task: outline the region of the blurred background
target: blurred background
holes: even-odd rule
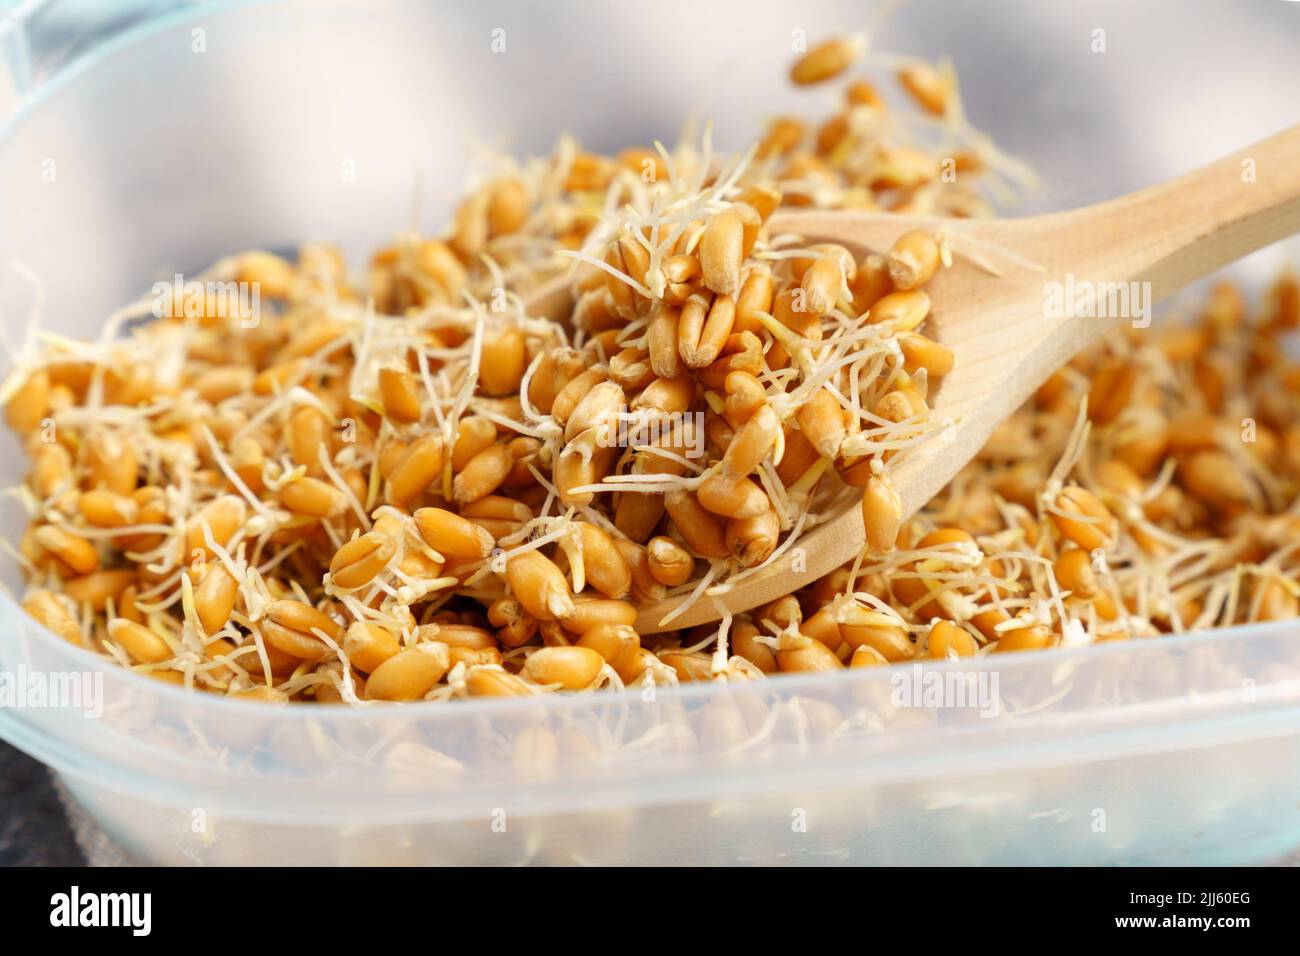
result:
[[[1105,198],[1184,172],[1300,119],[1300,3],[1282,0],[917,0],[900,3],[664,0],[634,7],[605,0],[479,0],[290,0],[268,3],[169,3],[145,0],[30,0],[10,4],[0,34],[0,89],[11,119],[0,138],[0,257],[17,257],[46,280],[47,307],[57,323],[72,313],[105,314],[157,278],[195,269],[230,249],[319,238],[342,241],[354,261],[416,219],[425,230],[437,229],[469,172],[477,144],[519,155],[548,151],[562,129],[601,150],[675,137],[687,118],[712,119],[721,146],[742,149],[773,113],[829,116],[838,86],[796,90],[786,80],[796,30],[812,44],[829,35],[868,30],[872,52],[953,58],[972,122],[1037,169],[1044,186],[1021,210],[1061,209]],[[870,53],[865,68],[897,103],[903,102],[888,69],[872,69]],[[0,308],[11,315],[23,290],[0,278]]]
[[[650,5],[588,0],[288,0],[272,3],[203,3],[150,0],[0,0],[0,332],[16,348],[31,305],[42,295],[46,327],[92,336],[108,313],[162,277],[195,271],[222,253],[251,246],[283,247],[311,237],[339,241],[357,265],[368,250],[414,224],[436,232],[484,146],[522,155],[548,151],[564,129],[597,150],[676,138],[687,119],[711,120],[723,148],[744,149],[772,114],[830,115],[840,86],[794,90],[786,80],[799,30],[810,45],[833,34],[867,31],[871,45],[864,69],[895,102],[903,103],[883,53],[953,58],[972,123],[1036,169],[1044,185],[1013,213],[1063,209],[1120,194],[1178,174],[1300,121],[1300,3],[1289,0],[914,0],[907,2],[732,0],[658,0]],[[0,750],[0,862],[73,862],[80,856],[42,771],[8,748]],[[1295,242],[1259,253],[1234,270],[1250,281],[1300,259]],[[3,263],[21,261],[41,280],[40,293]]]

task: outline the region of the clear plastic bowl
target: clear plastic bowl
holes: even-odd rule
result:
[[[272,707],[188,693],[113,667],[49,635],[3,596],[0,600],[0,671],[103,673],[103,716],[50,709],[0,709],[0,736],[48,764],[132,859],[164,863],[955,863],[1250,862],[1274,859],[1300,845],[1300,624],[1288,622],[1181,638],[929,666],[924,674],[970,674],[996,688],[997,711],[900,706],[898,681],[919,679],[907,668],[625,694],[397,707]],[[297,4],[189,11],[119,34],[41,84],[38,26],[87,4],[40,4],[0,29],[10,88],[24,103],[0,136],[0,257],[19,259],[44,280],[45,326],[93,337],[107,313],[159,278],[196,268],[229,249],[341,236],[355,259],[411,221],[413,183],[423,181],[417,215],[430,228],[466,171],[464,134],[506,142],[516,153],[544,150],[562,127],[601,149],[672,134],[692,106],[724,115],[718,139],[731,145],[765,113],[817,108],[782,86],[793,28],[815,37],[862,26],[849,6],[800,5],[802,23],[752,4],[659,3],[653,18],[680,47],[669,53],[618,5],[547,6],[547,15],[508,4]],[[1087,11],[914,2],[881,29],[878,48],[953,55],[965,79],[971,116],[1067,190],[1045,192],[1035,204],[1061,208],[1141,186],[1273,132],[1292,119],[1280,91],[1297,88],[1298,4],[1219,6],[1180,3],[1090,4]],[[33,291],[7,270],[0,288],[6,340],[18,343]],[[0,451],[5,484],[18,483],[25,468],[16,442],[6,433]],[[15,542],[25,518],[12,500],[3,513],[3,535]],[[1108,30],[1108,53],[1089,52],[1090,30]],[[492,29],[506,29],[507,54],[489,52]],[[3,580],[16,593],[20,576],[6,560]],[[1280,256],[1275,250],[1252,266],[1265,275]]]

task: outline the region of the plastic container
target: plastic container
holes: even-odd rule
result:
[[[6,597],[0,599],[0,672],[102,673],[102,716],[52,709],[0,709],[0,736],[55,768],[75,796],[135,860],[168,863],[1229,863],[1273,860],[1300,845],[1300,623],[1289,622],[1173,639],[948,664],[630,694],[397,707],[271,707],[187,693],[113,667],[46,634]],[[0,132],[0,258],[16,257],[44,280],[45,325],[67,334],[94,335],[106,314],[150,284],[236,248],[340,237],[355,256],[409,223],[416,179],[424,183],[415,206],[427,227],[454,193],[465,167],[462,133],[505,140],[515,152],[540,151],[566,126],[597,148],[671,135],[691,105],[727,115],[718,139],[732,143],[764,113],[816,107],[782,88],[792,29],[817,36],[862,25],[850,8],[801,5],[801,24],[749,4],[660,4],[655,23],[699,25],[670,35],[682,48],[671,57],[616,5],[548,6],[546,19],[510,4],[285,4],[183,12],[117,36],[42,83],[36,26],[73,4],[30,4],[0,32],[20,115]],[[1036,205],[1064,207],[1139,186],[1277,130],[1291,118],[1281,91],[1297,88],[1300,5],[1205,6],[1198,22],[1183,3],[1091,4],[1086,12],[915,2],[878,35],[879,48],[955,55],[973,118],[1070,190],[1044,193]],[[947,674],[973,682],[987,706],[908,706],[908,694]],[[6,269],[0,288],[6,340],[18,343],[32,288]],[[24,465],[8,434],[0,451],[4,483],[18,483]],[[13,542],[25,519],[11,500],[3,513],[3,535]],[[1088,51],[1094,19],[1108,30],[1108,53]],[[506,54],[491,53],[492,29],[505,29]],[[17,570],[4,561],[4,583],[17,590]]]

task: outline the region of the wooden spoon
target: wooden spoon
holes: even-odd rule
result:
[[[1113,200],[1067,212],[1019,219],[956,220],[807,209],[779,209],[768,223],[768,234],[797,233],[810,242],[834,242],[848,247],[859,258],[870,252],[885,254],[900,235],[910,229],[946,230],[955,260],[926,286],[934,312],[923,331],[955,352],[955,368],[931,394],[932,417],[956,423],[915,449],[889,473],[902,500],[904,519],[918,511],[974,457],[996,427],[1073,356],[1126,323],[1145,328],[1151,306],[1187,284],[1254,250],[1300,231],[1300,126],[1296,126],[1184,177]],[[789,552],[718,597],[733,614],[748,610],[796,590],[855,557],[865,545],[863,523],[858,504],[800,536],[798,564]],[[682,601],[680,597],[643,607],[636,625],[641,634],[694,626],[720,617],[714,602],[704,597],[665,624],[661,621]],[[1133,293],[1127,314],[1078,318],[1069,307],[1079,289],[1102,289],[1100,312],[1109,308],[1106,290],[1120,283]],[[563,316],[572,302],[568,289],[547,285],[529,303],[535,314]],[[1067,308],[1055,310],[1053,292],[1060,292]]]

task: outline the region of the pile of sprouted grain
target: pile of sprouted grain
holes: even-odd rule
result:
[[[1300,285],[1292,274],[1279,278],[1252,320],[1236,287],[1220,283],[1197,316],[1145,330],[1136,329],[1080,356],[1046,382],[1033,399],[999,428],[980,454],[900,535],[897,551],[867,554],[789,599],[756,614],[839,651],[831,664],[817,648],[810,652],[831,667],[847,654],[851,665],[1077,646],[1300,616],[1300,368],[1284,356],[1285,339],[1300,328]],[[779,670],[781,650],[762,662]]]
[[[1261,374],[1275,354],[1257,345],[1294,319],[1293,285],[1278,294],[1277,317],[1253,337],[1234,337],[1221,295],[1209,326],[1075,364],[926,513],[900,530],[888,465],[935,431],[926,394],[951,367],[952,354],[923,333],[930,303],[922,287],[947,260],[945,237],[902,234],[886,258],[772,233],[766,222],[779,205],[861,208],[967,216],[1024,183],[1027,174],[966,122],[952,70],[897,58],[867,58],[894,71],[921,111],[888,111],[874,86],[851,80],[841,110],[812,134],[791,117],[775,118],[756,147],[726,163],[714,162],[708,134],[669,151],[658,144],[609,157],[561,139],[553,155],[514,165],[506,160],[476,185],[441,238],[406,235],[375,255],[365,282],[354,282],[336,249],[304,245],[295,261],[250,251],[219,262],[198,283],[116,314],[97,343],[40,334],[3,393],[34,464],[20,494],[33,519],[17,551],[30,580],[23,606],[54,633],[157,679],[250,699],[354,702],[527,694],[799,671],[1100,640],[1295,612],[1277,470],[1292,444],[1279,419],[1260,412],[1258,448],[1179,416],[1236,414],[1235,404],[1281,401]],[[634,627],[638,605],[680,593],[690,603],[779,558],[807,528],[861,495],[869,549],[852,565],[751,615],[719,625],[642,636]],[[862,43],[835,40],[812,50],[793,67],[797,83],[839,76],[862,53]],[[561,276],[572,290],[560,314],[530,315],[526,296]],[[222,282],[254,286],[268,306],[254,314],[221,296]],[[1092,422],[1076,414],[1095,370]],[[1205,356],[1177,336],[1221,347]]]

